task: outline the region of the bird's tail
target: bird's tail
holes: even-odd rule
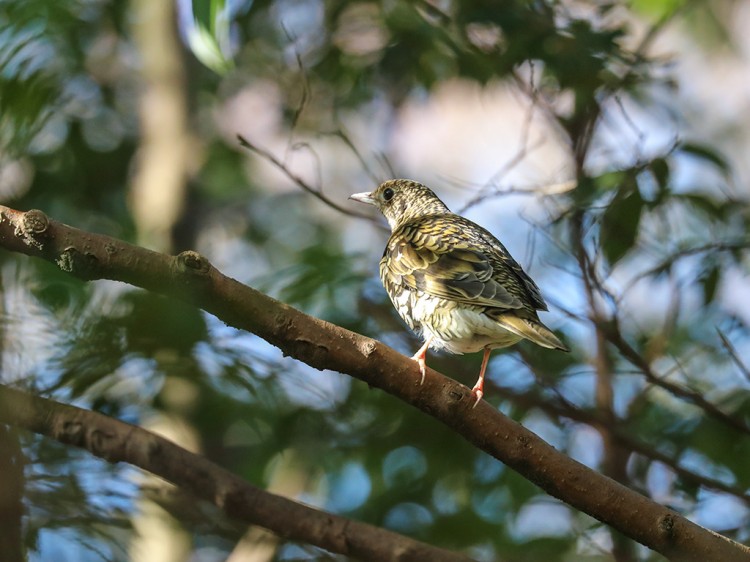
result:
[[[497,322],[505,329],[519,336],[529,340],[543,347],[553,349],[561,350],[566,352],[570,351],[551,330],[544,325],[540,321],[528,318],[524,318],[511,314],[503,314],[496,318]]]

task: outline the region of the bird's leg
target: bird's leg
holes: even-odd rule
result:
[[[426,370],[426,359],[425,359],[427,350],[434,336],[430,335],[425,341],[423,345],[412,357],[412,359],[418,362],[421,374],[421,378],[420,385],[424,383],[425,376]]]
[[[485,373],[490,355],[491,351],[487,346],[484,351],[483,359],[478,380],[472,389],[472,394],[476,396],[476,401],[473,407],[476,407],[481,400],[483,396],[483,389]]]

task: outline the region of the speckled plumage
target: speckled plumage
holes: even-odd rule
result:
[[[392,231],[380,263],[380,277],[389,296],[399,314],[411,329],[425,339],[425,344],[415,355],[424,379],[425,354],[428,347],[460,354],[485,350],[479,379],[473,390],[479,402],[483,394],[483,381],[490,350],[511,345],[524,338],[544,347],[567,351],[565,345],[539,320],[536,310],[548,310],[538,287],[496,238],[487,230],[467,219],[451,212],[429,188],[413,180],[388,180],[372,192],[352,195],[351,199],[375,205],[387,219]]]

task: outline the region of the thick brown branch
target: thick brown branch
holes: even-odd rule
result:
[[[0,550],[3,562],[23,562],[26,558],[24,551],[23,541],[22,524],[24,513],[22,498],[24,491],[24,459],[20,444],[15,430],[7,427],[0,422]]]
[[[617,529],[628,536],[674,560],[697,561],[750,560],[750,549],[699,526],[666,508],[562,454],[538,437],[483,401],[476,408],[468,388],[430,369],[422,386],[414,363],[385,345],[300,312],[221,274],[201,256],[193,252],[185,252],[176,257],[157,254],[108,237],[90,234],[50,220],[38,210],[26,213],[0,208],[0,245],[9,249],[51,260],[70,273],[86,279],[103,278],[120,280],[151,290],[184,299],[215,315],[230,325],[253,332],[292,356],[314,367],[347,373],[375,387],[382,389],[441,421],[472,443],[515,470],[550,494]]]
[[[488,393],[499,396],[524,409],[537,408],[556,420],[566,419],[588,425],[597,430],[602,426],[611,422],[597,409],[584,409],[576,406],[565,399],[556,389],[545,382],[552,376],[541,372],[538,365],[530,361],[527,351],[521,348],[519,352],[525,364],[535,375],[538,387],[542,387],[557,395],[555,400],[546,399],[536,391],[517,392],[495,384],[490,380],[486,381],[486,386],[492,390]],[[663,464],[671,470],[686,484],[727,493],[750,505],[750,493],[741,486],[729,484],[718,479],[699,474],[681,466],[679,456],[659,452],[659,444],[643,442],[636,437],[628,426],[621,422],[610,426],[610,431],[619,445],[630,452]],[[459,367],[460,361],[447,356],[442,358],[442,364]]]
[[[734,496],[745,503],[750,505],[750,493],[740,486],[728,484],[720,480],[699,474],[683,467],[677,457],[660,452],[655,445],[640,441],[625,427],[616,425],[609,429],[619,445],[630,452],[663,464],[675,473],[684,483],[694,486],[698,486],[723,492]],[[561,400],[556,402],[545,400],[531,393],[518,393],[510,391],[506,388],[490,386],[492,392],[524,408],[537,408],[555,418],[564,418],[598,428],[607,423],[602,415],[596,410],[587,411],[575,407]]]
[[[471,560],[465,556],[440,549],[374,526],[351,520],[318,510],[257,488],[202,456],[189,452],[168,440],[145,430],[98,413],[59,403],[0,385],[0,422],[14,425],[55,439],[63,443],[83,448],[110,462],[126,462],[166,479],[195,496],[215,504],[234,519],[268,528],[280,536],[313,544],[331,551],[364,560],[380,561],[384,560],[407,561],[435,560],[448,562]]]

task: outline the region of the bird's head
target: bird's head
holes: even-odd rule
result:
[[[423,216],[450,213],[450,211],[442,201],[427,187],[415,181],[403,179],[397,179],[384,182],[375,191],[353,194],[348,198],[376,206],[386,218],[392,230],[410,220]]]

